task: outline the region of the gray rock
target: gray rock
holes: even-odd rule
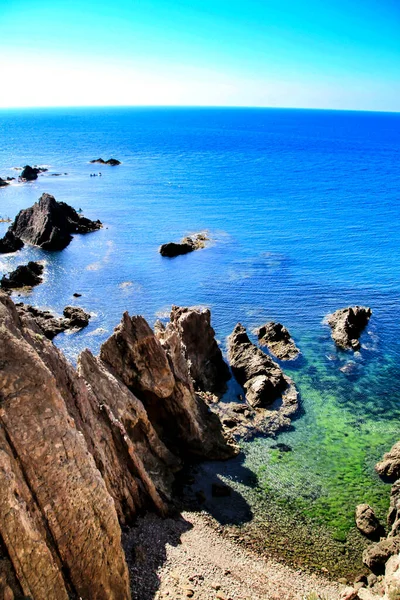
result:
[[[258,329],[257,333],[260,345],[267,346],[272,353],[280,360],[294,360],[298,356],[300,352],[290,335],[289,331],[282,324],[270,321]]]

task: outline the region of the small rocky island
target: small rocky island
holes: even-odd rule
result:
[[[26,165],[22,170],[19,179],[23,181],[33,181],[37,179],[39,174],[43,173],[48,171],[48,169],[43,167],[31,167],[30,165]]]
[[[104,159],[100,158],[96,159],[94,159],[89,162],[92,164],[96,164],[94,163],[112,166],[117,166],[121,164],[121,163],[119,160],[111,158],[105,161]]]
[[[360,345],[359,338],[362,332],[368,323],[372,313],[371,307],[355,306],[340,309],[327,316],[326,320],[332,330],[332,338],[339,348],[346,349],[360,350]]]
[[[297,358],[300,353],[299,349],[297,348],[286,327],[279,323],[273,322],[269,322],[258,329],[257,334],[259,342],[261,346],[267,346],[271,353],[281,360],[293,360]]]
[[[47,250],[62,250],[71,242],[73,233],[87,233],[99,230],[103,226],[99,220],[93,221],[78,214],[74,208],[63,202],[58,202],[51,194],[43,193],[38,202],[31,207],[20,211],[6,234],[0,241],[0,252],[12,252],[21,248],[24,242],[34,245]]]
[[[180,242],[169,242],[164,244],[160,246],[159,251],[162,256],[171,258],[177,256],[186,254],[205,247],[205,242],[209,239],[205,233],[197,233],[197,234],[183,238]]]
[[[4,275],[0,281],[0,287],[5,290],[11,290],[21,288],[31,288],[41,283],[44,266],[37,262],[31,261],[26,265],[20,265],[13,271],[7,275]]]

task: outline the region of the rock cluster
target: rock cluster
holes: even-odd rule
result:
[[[360,350],[360,345],[359,338],[363,330],[367,325],[373,311],[369,307],[355,306],[340,309],[327,316],[327,322],[330,326],[332,330],[332,337],[336,345],[344,349]]]
[[[24,245],[21,239],[15,236],[13,232],[9,229],[6,233],[3,238],[0,239],[0,254],[8,253],[12,253],[17,251],[21,249]]]
[[[192,236],[186,237],[181,240],[181,242],[169,242],[164,244],[160,246],[159,251],[162,256],[171,258],[177,256],[186,254],[205,247],[205,243],[208,239],[204,233],[199,233]]]
[[[102,347],[100,357],[95,357],[87,350],[80,354],[76,371],[56,347],[46,339],[29,310],[18,311],[8,295],[0,291],[0,362],[2,370],[2,387],[0,393],[0,556],[0,594],[30,597],[34,600],[66,600],[72,596],[95,600],[129,600],[130,594],[127,568],[121,545],[121,524],[129,524],[144,508],[153,508],[163,515],[167,511],[174,471],[178,470],[184,457],[227,459],[238,451],[224,436],[220,422],[194,391],[182,342],[172,323],[155,334],[142,317],[131,317],[126,313],[111,337]]]
[[[39,174],[48,170],[47,168],[39,167],[31,167],[30,165],[26,165],[22,170],[20,175],[20,179],[26,181],[32,181],[37,179]]]
[[[15,237],[30,244],[35,245],[47,250],[61,250],[67,246],[72,239],[72,233],[88,233],[99,229],[103,226],[100,221],[92,221],[80,215],[70,206],[63,202],[57,202],[52,195],[44,193],[40,198],[38,202],[31,207],[20,211],[9,230]]]
[[[26,265],[20,265],[13,271],[7,275],[3,276],[0,282],[0,288],[8,290],[36,286],[42,282],[42,274],[44,269],[43,265],[37,262],[31,261]]]
[[[111,159],[106,160],[106,161],[101,158],[99,158],[97,159],[91,160],[90,163],[93,164],[95,163],[107,165],[114,166],[120,165],[121,163],[119,160],[111,158]]]
[[[286,327],[279,323],[273,322],[269,322],[258,329],[257,334],[260,345],[267,346],[271,353],[281,360],[294,360],[300,353],[299,349],[297,348]]]
[[[22,303],[16,304],[17,310],[20,316],[28,316],[33,319],[38,327],[40,328],[47,339],[52,340],[58,334],[69,329],[81,329],[89,325],[90,315],[81,308],[77,307],[66,307],[63,312],[64,317],[57,317],[52,312],[44,310]]]

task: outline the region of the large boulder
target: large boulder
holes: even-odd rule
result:
[[[15,236],[15,235],[12,231],[8,230],[4,236],[4,237],[0,239],[0,254],[11,253],[15,252],[21,249],[24,245],[21,239]]]
[[[371,307],[354,306],[340,309],[327,316],[327,322],[330,326],[332,330],[332,337],[336,345],[344,349],[360,350],[360,345],[359,338],[363,330],[368,323],[372,313]]]
[[[196,389],[207,392],[216,393],[222,392],[226,387],[226,383],[231,377],[228,366],[223,359],[222,353],[215,339],[215,332],[211,325],[211,314],[208,308],[192,308],[172,306],[170,320],[180,337],[183,344],[185,355],[188,360],[190,373]]]
[[[103,226],[100,221],[92,221],[80,215],[70,206],[63,202],[57,202],[52,195],[44,193],[40,198],[38,202],[31,207],[20,211],[10,229],[13,234],[25,242],[35,245],[48,250],[61,250],[67,246],[72,239],[72,234],[77,233],[88,233],[99,229]]]
[[[159,251],[162,256],[170,258],[186,254],[205,247],[205,243],[208,239],[204,233],[199,233],[192,236],[183,238],[180,242],[169,242],[164,244],[160,246]]]
[[[356,525],[359,530],[368,538],[377,540],[384,535],[384,530],[382,526],[376,516],[372,508],[367,504],[361,504],[356,507],[355,516]]]
[[[377,575],[384,574],[386,563],[390,557],[400,552],[400,537],[394,537],[392,538],[385,539],[375,544],[368,546],[363,553],[363,562],[371,571]]]
[[[42,275],[44,268],[42,264],[31,261],[26,265],[20,265],[13,271],[7,275],[3,276],[0,282],[0,287],[3,289],[16,289],[26,287],[34,287],[42,282]]]
[[[244,327],[239,322],[228,339],[228,351],[229,359],[233,374],[239,383],[245,388],[247,402],[253,407],[267,406],[274,402],[277,398],[281,396],[288,384],[281,369],[274,361],[251,342]]]
[[[282,324],[274,322],[269,322],[258,329],[257,334],[260,345],[267,346],[270,351],[280,360],[291,360],[296,359],[300,352],[290,335],[289,331]]]
[[[384,454],[382,461],[376,464],[375,469],[377,473],[381,476],[389,479],[394,481],[400,478],[400,441],[395,443],[391,450],[387,453]]]

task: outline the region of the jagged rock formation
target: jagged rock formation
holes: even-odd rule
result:
[[[171,450],[179,454],[205,458],[227,458],[235,454],[235,449],[226,443],[218,418],[210,412],[201,398],[195,394],[181,340],[173,326],[158,327],[156,336],[142,316],[131,317],[125,312],[121,322],[112,335],[101,347],[100,357],[137,397],[141,399],[159,436]]]
[[[179,255],[183,255],[191,252],[205,247],[205,243],[208,239],[204,233],[199,233],[192,236],[183,238],[180,243],[172,242],[166,243],[160,246],[159,251],[162,256],[171,258]]]
[[[231,377],[228,366],[223,359],[222,353],[215,339],[215,333],[211,325],[211,314],[209,310],[204,308],[190,308],[173,306],[171,311],[170,320],[182,341],[186,357],[189,362],[189,370],[196,389],[206,392],[217,393],[224,391],[227,382]]]
[[[384,535],[384,530],[382,526],[376,516],[372,508],[367,504],[361,504],[356,507],[355,518],[357,528],[367,537],[371,539],[379,539],[380,535]]]
[[[13,271],[7,275],[3,276],[0,282],[0,288],[9,290],[27,287],[34,287],[42,282],[42,275],[44,268],[42,264],[31,261],[26,265],[20,265]]]
[[[40,197],[39,201],[29,208],[20,211],[10,229],[13,234],[25,242],[35,245],[48,250],[61,250],[67,246],[72,239],[72,233],[88,233],[99,229],[103,226],[100,221],[93,221],[81,216],[70,206],[63,202],[57,202],[53,196],[45,193]]]
[[[377,463],[375,469],[379,475],[387,478],[393,481],[400,478],[400,442],[397,442],[388,453],[385,453],[383,458],[381,462]]]
[[[355,306],[337,310],[332,314],[327,316],[327,322],[330,326],[332,330],[332,338],[336,345],[344,349],[360,350],[360,345],[359,338],[363,330],[367,325],[373,311],[369,307]]]
[[[287,382],[280,367],[268,356],[265,354],[251,342],[244,327],[238,322],[233,332],[228,339],[228,350],[229,358],[233,374],[237,380],[244,388],[246,392],[246,398],[249,404],[253,407],[265,406],[270,404],[279,397],[287,386]]]
[[[63,313],[65,318],[55,316],[52,312],[44,310],[23,303],[19,303],[15,305],[20,316],[27,316],[33,319],[38,327],[39,327],[47,339],[51,340],[60,333],[69,329],[81,329],[89,324],[90,315],[80,308],[76,307],[66,307]]]
[[[91,164],[96,163],[107,165],[114,166],[120,165],[121,163],[120,161],[116,159],[112,159],[112,158],[105,161],[101,158],[99,158],[90,161]]]
[[[300,352],[290,335],[289,331],[281,323],[269,322],[258,329],[257,334],[260,345],[265,346],[280,360],[294,360],[298,356]]]
[[[25,244],[17,237],[16,237],[12,231],[8,230],[4,236],[4,237],[0,239],[0,254],[8,253],[12,253],[17,251],[21,249]]]
[[[31,167],[30,165],[26,165],[22,170],[20,175],[20,179],[26,181],[32,181],[37,179],[39,174],[48,170],[47,168],[39,167]]]

